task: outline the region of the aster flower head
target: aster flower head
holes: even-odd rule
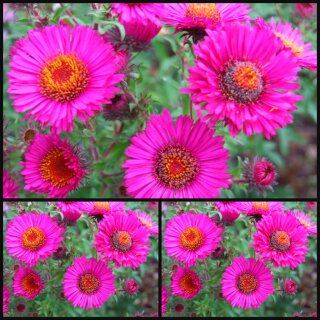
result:
[[[152,22],[155,24],[159,24],[156,14],[157,7],[156,4],[150,3],[111,3],[112,12],[119,15],[119,21],[122,23],[139,22],[144,25],[146,25]]]
[[[298,286],[296,282],[294,280],[290,279],[286,279],[282,285],[284,293],[287,295],[292,295],[296,294],[298,290]]]
[[[7,224],[6,241],[5,241],[9,256],[15,257],[16,258],[29,266],[33,266],[37,265],[39,260],[43,261],[50,257],[56,250],[59,246],[63,238],[64,228],[58,226],[58,225],[49,215],[42,213],[25,213],[17,216]]]
[[[317,228],[316,224],[312,221],[308,215],[303,212],[301,212],[297,210],[292,210],[294,211],[287,210],[286,212],[287,214],[291,214],[305,229],[309,235],[317,236]]]
[[[22,141],[26,144],[30,144],[33,140],[35,138],[36,134],[40,132],[40,129],[35,125],[28,125],[27,127],[23,128],[22,133],[21,131],[21,135]]]
[[[8,307],[10,300],[11,295],[9,289],[8,291],[7,287],[3,286],[3,315],[6,315],[8,311]]]
[[[80,218],[81,214],[81,203],[77,202],[69,201],[64,201],[62,202],[57,202],[57,206],[64,216],[65,219],[71,222],[75,222],[76,221]]]
[[[13,288],[15,296],[22,296],[26,299],[33,300],[39,295],[44,288],[44,285],[43,281],[37,272],[28,267],[21,267],[21,265],[14,275],[13,284]]]
[[[315,201],[308,201],[306,204],[307,209],[312,210],[316,209],[317,207],[317,202]]]
[[[257,231],[253,239],[253,244],[249,246],[254,248],[255,252],[265,261],[271,261],[275,268],[282,267],[282,268],[289,267],[294,270],[298,265],[304,261],[308,250],[307,233],[306,229],[290,214],[273,214],[263,217],[256,225]]]
[[[263,157],[256,156],[251,163],[247,157],[243,163],[243,177],[248,181],[249,185],[249,191],[256,190],[260,192],[265,195],[267,190],[273,191],[273,186],[277,184],[276,179],[277,181],[278,174],[277,170],[274,164],[269,160]]]
[[[240,211],[241,205],[239,207],[239,203],[234,201],[225,201],[221,202],[215,202],[215,205],[221,214],[224,221],[228,222],[232,222],[236,220],[240,215]]]
[[[215,250],[221,238],[222,230],[205,214],[184,213],[175,216],[167,222],[165,229],[164,246],[167,252],[168,256],[172,257],[187,266],[194,266],[199,259],[201,261],[209,256]]]
[[[162,284],[161,299],[161,311],[162,315],[166,313],[166,308],[169,298],[169,293],[167,289]]]
[[[135,279],[129,278],[131,279],[127,279],[123,284],[123,288],[128,294],[132,295],[136,294],[139,290],[139,285]]]
[[[120,90],[113,86],[122,80],[123,75],[116,74],[115,55],[111,46],[94,30],[90,27],[78,25],[74,27],[53,25],[46,27],[32,30],[28,32],[28,38],[20,38],[11,50],[11,55],[8,92],[13,100],[13,105],[17,112],[27,112],[26,117],[36,121],[46,126],[50,125],[52,131],[58,133],[62,131],[71,132],[73,128],[73,121],[77,117],[83,122],[101,110],[102,103],[109,103],[114,94]]]
[[[174,307],[174,308],[177,313],[179,313],[183,312],[185,308],[183,304],[179,303],[177,303]]]
[[[18,194],[17,196],[16,193],[19,189],[19,187],[11,177],[9,171],[7,170],[3,170],[3,197],[4,199],[9,198],[18,198]]]
[[[116,267],[130,267],[136,270],[140,264],[146,262],[148,253],[151,249],[149,246],[149,233],[146,229],[135,216],[118,213],[109,216],[98,224],[98,233],[96,234],[94,246],[102,258],[106,261],[113,261]]]
[[[195,42],[202,39],[206,34],[206,29],[213,29],[222,23],[226,23],[238,21],[239,22],[252,19],[247,14],[251,11],[250,7],[245,4],[235,3],[237,4],[217,3],[167,3],[159,5],[158,10],[158,14],[161,21],[167,25],[174,26],[177,32],[183,32],[192,37]]]
[[[264,20],[260,18],[256,20],[256,26],[259,28],[270,31],[279,41],[282,45],[281,49],[290,52],[292,56],[295,60],[296,64],[301,67],[306,68],[315,73],[317,69],[317,52],[311,49],[313,43],[304,43],[302,36],[303,36],[302,32],[297,28],[299,27],[294,28],[289,22],[284,23],[280,21],[281,22],[276,23],[275,19],[272,17],[268,25]]]
[[[316,13],[317,9],[317,4],[315,3],[296,3],[295,6],[295,8],[298,14],[304,17],[308,17],[312,16]]]
[[[20,314],[20,315],[25,313],[27,310],[27,306],[23,303],[17,303],[15,306],[16,311]]]
[[[131,144],[125,153],[130,158],[124,161],[123,167],[127,170],[124,178],[128,193],[133,197],[142,198],[194,198],[215,197],[221,193],[220,188],[226,188],[230,185],[227,169],[228,151],[223,148],[223,137],[212,137],[214,132],[208,128],[206,124],[199,121],[194,122],[189,116],[179,116],[174,126],[169,110],[164,109],[162,115],[152,115],[145,130],[131,139]]]
[[[73,306],[88,310],[94,308],[100,308],[110,297],[110,296],[116,292],[115,285],[115,278],[112,272],[112,269],[107,267],[105,263],[92,258],[87,258],[84,256],[76,258],[71,266],[68,267],[64,275],[63,286],[63,293],[66,300],[73,304]]]
[[[257,216],[261,218],[261,216],[264,216],[272,214],[283,214],[284,212],[284,206],[282,202],[274,202],[270,201],[266,202],[250,201],[252,202],[246,202],[247,206],[243,206],[242,211],[244,213],[250,216]]]
[[[171,287],[173,295],[180,296],[184,299],[192,300],[201,290],[203,285],[201,280],[198,274],[194,271],[187,267],[178,267],[172,277]]]
[[[128,214],[132,214],[137,217],[140,222],[148,231],[149,232],[154,235],[158,235],[159,231],[158,232],[158,227],[154,221],[152,220],[151,216],[144,212],[127,210],[129,211],[127,211]]]
[[[208,36],[196,46],[194,44],[194,50],[196,57],[195,66],[189,68],[189,87],[179,90],[184,93],[191,94],[192,101],[196,104],[202,104],[202,108],[208,112],[208,116],[211,126],[219,120],[225,121],[229,128],[231,135],[236,136],[242,129],[245,135],[251,135],[255,133],[262,134],[268,139],[275,135],[278,128],[285,126],[293,121],[292,111],[296,110],[295,103],[303,98],[290,92],[299,88],[297,73],[300,69],[291,53],[286,51],[281,51],[282,44],[274,39],[274,35],[265,29],[250,27],[250,23],[244,24],[233,23],[224,25],[214,30],[207,30]]]
[[[266,267],[262,261],[253,259],[254,258],[245,259],[244,256],[235,257],[231,265],[226,268],[222,276],[222,294],[225,299],[230,302],[233,308],[237,306],[242,309],[247,309],[251,308],[254,309],[259,308],[261,304],[265,302],[272,293],[274,293],[273,281],[273,277],[270,269]]]
[[[91,216],[100,215],[110,215],[118,213],[124,213],[125,211],[125,206],[124,202],[116,202],[100,201],[96,201],[94,202],[83,202],[79,203],[81,210],[85,213]]]
[[[25,160],[19,163],[24,167],[21,173],[24,177],[25,181],[25,190],[39,194],[46,193],[50,197],[66,197],[68,193],[76,189],[82,180],[89,172],[87,163],[82,146],[78,145],[73,146],[66,140],[61,140],[57,135],[53,134],[44,135],[38,133],[28,147],[24,155]]]

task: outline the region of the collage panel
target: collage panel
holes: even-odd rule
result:
[[[151,202],[42,202],[32,201],[5,202],[3,208],[3,315],[7,317],[114,317],[158,317],[159,303],[158,277],[159,269],[158,240],[158,204]]]
[[[161,270],[162,288],[162,317],[313,317],[317,317],[317,203],[297,201],[275,202],[243,202],[235,201],[213,202],[170,202],[162,202],[162,266]]]

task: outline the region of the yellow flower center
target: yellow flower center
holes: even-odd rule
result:
[[[202,233],[200,229],[196,227],[189,227],[182,232],[180,236],[180,243],[183,248],[188,251],[195,251],[201,247],[204,241],[204,238]]]
[[[282,42],[285,48],[289,48],[295,56],[300,57],[304,51],[304,50],[303,46],[298,46],[293,40],[286,38],[283,34],[276,32],[275,31],[275,35],[282,40]]]
[[[46,241],[46,236],[44,232],[38,227],[30,227],[30,228],[23,232],[21,239],[22,244],[23,248],[24,248],[32,252],[37,251],[45,245]]]

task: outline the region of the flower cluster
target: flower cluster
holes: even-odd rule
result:
[[[164,233],[164,248],[166,253],[163,277],[163,313],[167,312],[167,306],[169,293],[168,281],[172,297],[177,296],[187,300],[200,299],[205,298],[207,291],[212,295],[212,290],[218,289],[218,295],[230,303],[232,308],[237,307],[243,309],[257,309],[271,296],[281,292],[287,295],[294,295],[299,289],[299,284],[292,279],[286,279],[286,272],[280,272],[284,267],[294,270],[305,261],[307,253],[310,250],[308,236],[317,236],[317,226],[307,214],[297,210],[286,209],[286,204],[281,202],[245,202],[225,201],[198,205],[194,202],[194,208],[199,208],[184,214],[182,207],[177,213],[177,206],[167,204],[173,208],[164,215],[171,214],[165,224]],[[229,248],[231,234],[237,239],[240,233],[247,238],[246,232],[249,236],[249,251],[237,251],[238,246]],[[199,212],[201,206],[206,209],[206,213]],[[190,203],[185,206],[190,208]],[[175,298],[175,302],[180,301]]]
[[[123,269],[117,271],[118,267],[136,269],[142,264],[147,262],[148,255],[151,249],[150,237],[156,235],[157,226],[150,215],[142,211],[127,210],[125,203],[115,202],[59,202],[50,204],[50,212],[60,210],[59,214],[43,213],[37,211],[20,213],[8,221],[5,234],[5,246],[10,257],[16,260],[16,264],[14,268],[12,285],[4,286],[4,314],[8,314],[8,305],[11,295],[19,296],[25,299],[33,300],[51,290],[52,281],[59,281],[62,288],[63,298],[74,306],[84,309],[100,308],[110,297],[120,290],[116,288],[117,280]],[[80,255],[75,254],[76,249],[70,245],[70,234],[73,225],[86,220],[90,228],[91,245],[82,248]],[[139,284],[133,279],[127,279],[123,286],[124,290],[130,295],[139,293]],[[48,269],[51,258],[58,261],[60,268],[64,263],[62,279],[57,279],[57,274]],[[92,251],[93,246],[95,250],[95,258],[82,253]],[[9,285],[9,276],[10,272],[5,280]],[[95,214],[102,214],[102,218],[98,218]],[[12,286],[13,292],[7,290]],[[127,277],[128,271],[122,276]],[[42,270],[47,270],[47,276]],[[94,220],[90,221],[91,214]]]

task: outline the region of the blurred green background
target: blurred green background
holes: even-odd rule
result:
[[[182,50],[182,40],[179,34],[172,36],[173,29],[163,28],[160,33],[153,41],[149,50],[136,54],[133,63],[132,78],[128,80],[128,89],[139,102],[137,118],[120,121],[106,121],[100,112],[90,122],[92,129],[76,120],[75,130],[70,135],[62,134],[62,138],[68,136],[72,144],[80,141],[85,147],[93,168],[85,184],[68,197],[126,197],[125,190],[122,186],[123,176],[121,165],[125,159],[123,152],[128,147],[130,137],[145,126],[145,117],[151,113],[160,113],[163,107],[168,108],[174,117],[184,114],[189,114],[189,96],[179,93],[179,89],[187,86],[187,68],[182,68],[182,60],[186,64],[193,64],[193,57],[188,47]],[[229,162],[230,172],[237,180],[241,176],[241,163],[244,157],[265,156],[274,162],[279,169],[280,177],[274,193],[268,192],[267,197],[316,197],[316,172],[317,138],[316,75],[303,69],[300,73],[301,88],[298,93],[304,95],[305,99],[298,102],[298,109],[294,114],[294,123],[278,131],[278,135],[268,142],[262,135],[246,136],[242,133],[235,139],[230,136],[227,128],[217,128],[217,133],[225,135],[226,147],[230,150],[231,158]],[[14,40],[26,35],[27,31],[34,28],[38,20],[32,12],[36,10],[42,18],[47,18],[47,24],[57,24],[60,19],[74,25],[74,17],[79,24],[92,25],[98,23],[100,31],[104,32],[113,26],[112,22],[101,25],[102,21],[88,3],[64,4],[41,4],[12,4],[6,9],[14,13],[14,20],[6,19],[4,23],[4,72],[3,93],[4,119],[8,122],[4,132],[5,142],[5,164],[21,187],[19,193],[20,197],[45,197],[23,191],[23,179],[19,173],[21,169],[19,162],[26,147],[22,141],[21,132],[28,124],[22,121],[23,114],[14,112],[6,92],[8,84],[6,75],[9,69],[8,51]],[[254,18],[261,16],[268,21],[273,16],[278,22],[281,17],[285,21],[289,21],[303,32],[304,42],[311,42],[316,50],[317,34],[317,21],[315,16],[303,19],[296,14],[293,4],[279,4],[250,4],[253,9],[249,16]],[[223,191],[222,197],[258,197],[255,191],[247,194],[247,186],[243,184],[234,184],[231,189]],[[94,137],[96,141],[95,145],[100,159],[93,160],[90,140]],[[113,142],[115,144],[107,158],[102,157]],[[123,126],[122,134],[115,134],[114,128]],[[107,10],[109,4],[105,4],[101,10]]]
[[[184,300],[180,297],[169,295],[169,301],[167,305],[167,312],[164,316],[171,317],[185,316],[216,317],[286,317],[290,316],[295,312],[300,312],[305,316],[310,316],[312,312],[317,312],[317,239],[313,236],[308,237],[310,250],[308,252],[305,262],[301,264],[294,270],[287,268],[273,268],[272,264],[268,263],[273,275],[275,288],[279,290],[281,281],[286,278],[290,278],[297,282],[298,286],[298,293],[292,296],[285,296],[278,292],[272,295],[257,309],[244,310],[237,308],[232,308],[231,304],[225,300],[220,295],[220,284],[225,268],[230,265],[234,257],[244,255],[245,258],[254,257],[254,249],[247,246],[252,243],[252,238],[249,231],[250,226],[254,234],[256,228],[251,224],[249,227],[249,220],[245,215],[241,215],[231,226],[225,226],[224,237],[222,243],[226,250],[226,258],[221,260],[213,260],[207,257],[206,264],[198,261],[195,267],[190,267],[196,271],[203,281],[203,288],[201,292],[191,300]],[[180,212],[188,212],[191,210],[195,212],[209,213],[210,217],[218,212],[212,209],[212,203],[197,202],[166,202],[162,204],[162,220],[163,238],[164,236],[164,228],[168,220]],[[167,274],[162,279],[162,283],[170,291],[170,281],[171,275],[166,273],[172,271],[173,260],[167,256],[166,251],[162,245],[162,272]],[[285,202],[284,205],[286,209],[297,209],[308,214],[315,223],[317,223],[317,215],[316,210],[310,210],[306,209],[306,202]],[[174,308],[177,303],[183,304],[185,308],[183,313],[177,313]],[[205,277],[205,264],[207,266],[209,281]]]
[[[96,258],[96,249],[90,246],[94,241],[94,235],[96,231],[95,223],[87,215],[83,214],[74,226],[68,226],[66,230],[64,244],[72,256],[66,260],[55,260],[50,258],[43,262],[39,262],[38,266],[34,268],[42,277],[45,282],[45,289],[33,300],[26,300],[21,297],[14,296],[12,293],[7,316],[12,317],[106,317],[124,317],[133,316],[140,313],[148,317],[158,312],[158,237],[150,236],[151,249],[149,252],[147,262],[141,265],[135,270],[128,268],[115,268],[113,263],[109,263],[116,280],[115,285],[117,289],[122,289],[122,285],[125,279],[134,278],[139,284],[139,292],[135,295],[131,296],[122,291],[113,295],[98,309],[85,310],[75,307],[61,296],[63,276],[67,267],[72,264],[75,257],[83,255]],[[12,292],[12,281],[14,264],[19,264],[18,260],[8,256],[5,244],[6,227],[9,221],[22,212],[37,212],[50,213],[50,216],[62,215],[53,202],[18,202],[12,203],[4,202],[3,229],[3,252],[4,284]],[[126,202],[126,209],[144,211],[148,213],[157,224],[158,221],[158,209],[151,209],[147,207],[148,203],[134,202]],[[16,305],[21,302],[26,305],[27,311],[22,314],[16,311]],[[51,278],[48,282],[48,272]]]

